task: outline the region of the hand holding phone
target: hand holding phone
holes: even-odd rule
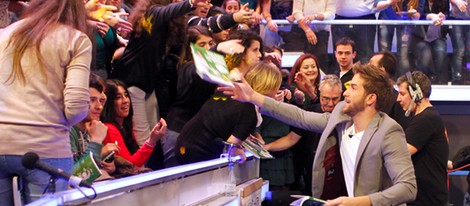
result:
[[[114,159],[115,151],[111,151],[103,160],[105,162],[109,163],[113,161],[114,161]]]

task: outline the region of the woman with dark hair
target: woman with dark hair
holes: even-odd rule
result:
[[[133,121],[135,125],[134,131],[136,139],[139,145],[143,145],[146,139],[150,135],[151,126],[156,124],[159,117],[156,93],[156,85],[162,83],[165,76],[161,74],[163,68],[162,64],[165,57],[166,48],[170,33],[169,25],[169,21],[185,14],[195,7],[200,0],[187,0],[168,4],[167,2],[156,0],[140,0],[136,2],[133,12],[129,17],[129,21],[133,26],[133,31],[130,35],[128,44],[122,56],[118,61],[114,62],[114,70],[110,74],[110,78],[115,78],[120,80],[129,86],[129,93],[132,98],[134,104],[133,113],[134,111]]]
[[[320,76],[319,63],[317,59],[314,55],[310,54],[303,54],[297,59],[292,68],[288,81],[288,85],[292,86],[293,97],[290,102],[305,109],[306,109],[319,102],[318,99],[318,88],[320,80]]]
[[[241,45],[243,45],[245,49],[242,53],[237,53],[230,55],[226,55],[225,59],[227,63],[229,70],[231,70],[235,68],[239,70],[240,73],[245,74],[251,69],[251,67],[259,62],[263,56],[263,41],[261,37],[255,33],[251,31],[247,30],[237,30],[230,34],[229,39],[237,39],[241,40]]]
[[[12,176],[21,176],[21,186],[25,203],[29,203],[40,197],[49,182],[50,175],[37,169],[30,170],[23,167],[21,160],[24,153],[32,151],[38,154],[41,160],[55,168],[59,168],[71,174],[73,166],[72,154],[69,139],[69,131],[71,126],[76,124],[86,117],[88,110],[89,93],[88,89],[89,71],[92,55],[92,44],[87,34],[86,13],[82,0],[33,0],[25,12],[23,18],[1,31],[0,39],[0,63],[2,70],[0,77],[0,90],[2,94],[0,98],[0,126],[2,133],[0,137],[0,204],[5,205],[13,205]],[[68,182],[59,179],[56,183],[56,191],[67,190]]]
[[[107,143],[115,143],[119,146],[120,150],[117,155],[122,157],[138,167],[142,166],[147,160],[151,154],[153,149],[156,145],[158,140],[165,134],[167,126],[165,120],[161,119],[153,128],[148,138],[142,147],[139,147],[133,133],[133,125],[132,118],[133,114],[132,107],[132,103],[127,88],[124,83],[118,80],[107,80],[106,92],[107,100],[103,110],[101,118],[104,123],[108,127],[108,131],[105,140],[103,141],[103,145]]]

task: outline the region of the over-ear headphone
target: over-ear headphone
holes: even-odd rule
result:
[[[424,96],[420,87],[419,84],[415,83],[415,82],[413,79],[411,72],[407,72],[406,75],[408,83],[408,90],[412,99],[412,101],[409,106],[407,112],[406,110],[405,116],[408,117],[411,111],[412,107],[414,103],[418,103],[422,100]]]

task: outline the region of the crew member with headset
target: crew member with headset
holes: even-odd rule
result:
[[[412,115],[405,132],[409,151],[412,157],[418,188],[418,193],[415,201],[406,205],[446,205],[448,200],[447,179],[447,161],[449,154],[449,148],[444,124],[436,108],[433,107],[429,99],[431,92],[431,83],[428,77],[422,71],[415,71],[412,73],[409,72],[398,78],[397,82],[399,94],[397,100],[405,112],[406,116]]]

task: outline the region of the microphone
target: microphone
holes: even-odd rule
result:
[[[349,138],[351,138],[355,135],[352,134],[348,134]]]
[[[22,163],[25,168],[30,169],[38,169],[48,173],[48,174],[57,178],[60,178],[68,181],[68,183],[74,187],[77,187],[77,185],[81,187],[86,187],[91,188],[91,184],[88,183],[80,178],[76,176],[74,176],[65,172],[60,169],[55,168],[39,160],[39,155],[34,152],[28,152],[22,156]]]
[[[405,113],[405,117],[409,117],[413,106],[415,102],[418,97],[419,96],[415,93],[413,93],[412,96],[412,100],[408,108]]]

